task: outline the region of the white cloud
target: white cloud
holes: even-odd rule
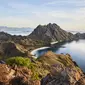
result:
[[[7,16],[0,17],[0,25],[12,26],[25,27],[35,27],[39,24],[47,24],[51,22],[54,23],[56,23],[62,27],[60,28],[69,29],[85,29],[85,24],[84,26],[85,22],[85,0],[50,0],[50,2],[46,2],[45,4],[40,5],[36,5],[25,3],[17,2],[13,3],[13,2],[8,3],[8,6],[13,9],[11,9],[11,14],[10,14]],[[62,10],[61,6],[59,7],[61,8],[57,8],[57,5],[61,5],[62,5],[63,4],[65,5],[71,4],[72,7],[73,5],[77,7],[73,8],[75,9],[71,8],[70,11],[68,6],[66,6],[67,8],[67,9],[62,6],[63,8]],[[52,9],[51,7],[53,4],[54,6]],[[50,6],[48,6],[49,4]]]
[[[43,4],[46,5],[60,5],[65,4],[63,5],[70,4],[75,4],[75,6],[85,6],[85,0],[53,0],[51,1],[50,1],[46,3]]]

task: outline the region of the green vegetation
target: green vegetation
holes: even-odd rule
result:
[[[78,66],[74,67],[80,72],[81,72],[81,70]]]
[[[2,60],[2,58],[4,57],[0,56],[0,60]]]
[[[41,40],[36,40],[36,45],[43,46],[45,45],[45,42]]]
[[[7,65],[8,64],[12,66],[12,65],[23,66],[27,66],[28,67],[29,66],[31,62],[29,58],[17,57],[13,57],[6,60]]]
[[[21,66],[25,66],[30,69],[31,69],[32,73],[32,80],[40,80],[39,73],[40,75],[39,71],[40,73],[39,69],[40,70],[37,64],[36,63],[32,63],[30,59],[29,58],[19,57],[13,57],[6,60],[6,62],[7,64],[13,66],[14,65]]]
[[[28,66],[29,70],[30,68],[33,74],[32,75],[32,80],[39,80],[46,76],[48,73],[48,71],[44,69],[41,63],[37,61],[35,62],[37,63],[32,63]]]

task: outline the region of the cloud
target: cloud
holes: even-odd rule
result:
[[[33,0],[31,1],[23,0],[25,1],[21,0],[22,1],[18,0],[7,0],[8,2],[5,1],[3,5],[0,5],[1,12],[0,17],[0,25],[14,26],[23,27],[34,27],[34,28],[39,24],[46,24],[50,22],[55,23],[56,23],[62,27],[60,28],[69,29],[75,29],[73,28],[78,29],[85,29],[85,24],[84,26],[85,20],[85,0],[42,0],[44,1],[40,0],[37,0],[33,2]]]
[[[71,4],[72,6],[72,4],[76,6],[85,6],[85,0],[54,0],[50,1],[46,3],[43,4],[46,5],[62,5]]]

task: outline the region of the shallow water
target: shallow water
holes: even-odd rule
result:
[[[73,60],[77,62],[77,63],[84,72],[85,72],[85,40],[78,40],[80,41],[75,41],[64,43],[60,45],[57,44],[55,48],[49,48],[41,50],[36,51],[36,57],[38,57],[42,55],[48,51],[49,50],[53,51],[53,52],[58,54],[63,53],[65,54],[68,53],[71,55]]]

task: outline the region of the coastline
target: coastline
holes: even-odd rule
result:
[[[38,58],[35,56],[37,51],[39,50],[43,50],[51,47],[41,47],[36,49],[35,49],[30,52],[30,54],[33,56],[31,57]]]
[[[38,58],[36,57],[36,53],[38,50],[42,50],[53,47],[55,44],[58,44],[64,41],[61,40],[59,43],[59,41],[51,42],[50,45],[52,46],[47,46],[43,47],[45,46],[37,48],[31,51],[30,54],[33,58]]]

